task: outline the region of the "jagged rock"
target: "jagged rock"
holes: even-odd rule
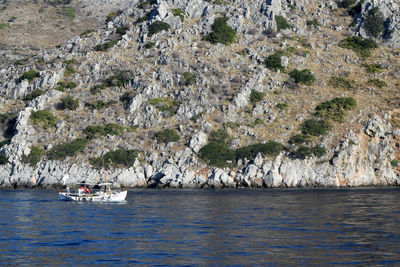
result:
[[[206,134],[202,131],[198,131],[197,133],[193,135],[189,142],[189,147],[192,148],[195,153],[198,153],[201,148],[205,145],[207,144],[207,134]]]
[[[385,19],[385,24],[384,22],[385,29],[384,44],[391,47],[396,48],[400,48],[400,5],[392,0],[380,0],[378,1],[366,1],[362,3],[361,8],[361,12],[358,16],[356,31],[364,38],[368,38],[370,37],[365,28],[365,20],[367,16],[369,11],[374,8],[378,8],[383,15]]]
[[[236,187],[236,183],[235,183],[234,179],[221,169],[216,169],[211,175],[207,181],[207,184],[212,187],[214,188],[231,187]]]
[[[131,187],[145,187],[146,185],[146,181],[144,173],[140,172],[138,173],[132,168],[128,168],[130,169],[124,170],[117,177],[117,179],[122,186]]]

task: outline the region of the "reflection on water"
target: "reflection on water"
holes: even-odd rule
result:
[[[128,192],[127,203],[122,204],[76,203],[58,201],[56,191],[0,191],[0,262],[5,264],[62,265],[100,264],[106,265],[153,264],[188,265],[288,265],[344,264],[365,265],[400,265],[400,233],[398,229],[400,222],[400,188],[387,188],[369,189],[357,189],[325,190],[321,189],[249,190],[137,190]]]

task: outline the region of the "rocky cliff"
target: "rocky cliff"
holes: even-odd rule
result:
[[[399,180],[397,164],[400,132],[397,91],[399,87],[400,66],[398,10],[400,5],[395,1],[369,1],[345,3],[332,1],[204,1],[200,0],[170,1],[159,0],[150,2],[123,1],[123,9],[109,13],[103,27],[82,33],[57,48],[42,50],[36,55],[0,70],[0,111],[3,136],[1,143],[0,187],[57,187],[80,182],[95,183],[102,179],[104,170],[116,186],[137,187],[172,187],[193,188],[216,187],[267,187],[397,185]],[[98,0],[98,6],[116,3]]]

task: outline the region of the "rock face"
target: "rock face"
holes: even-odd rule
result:
[[[115,186],[134,187],[145,187],[200,188],[213,188],[258,187],[326,187],[387,185],[396,185],[400,184],[400,178],[395,174],[391,162],[394,157],[393,152],[393,140],[399,136],[386,134],[391,131],[391,126],[376,116],[367,122],[365,129],[356,134],[350,133],[346,139],[335,149],[335,153],[332,158],[319,162],[313,158],[305,160],[292,159],[283,153],[273,160],[263,157],[261,153],[252,161],[234,171],[228,171],[217,168],[198,172],[191,170],[190,165],[183,163],[181,158],[174,162],[167,161],[158,166],[155,159],[152,164],[135,163],[136,167],[132,167],[128,169],[113,169],[107,172]],[[4,188],[17,187],[40,187],[45,188],[60,187],[66,184],[73,186],[79,182],[95,183],[99,181],[103,175],[101,171],[94,170],[87,164],[75,164],[71,166],[66,162],[62,163],[51,161],[44,162],[35,168],[28,167],[20,163],[16,157],[12,163],[0,166],[0,186]],[[6,147],[6,151],[12,150],[15,157],[22,155],[29,148],[25,141],[17,144],[12,143]],[[188,144],[196,149],[204,133],[198,132]],[[23,126],[25,113],[19,117],[18,128]],[[189,155],[193,156],[189,150]]]
[[[11,66],[0,70],[0,106],[2,135],[1,143],[0,188],[28,187],[49,188],[86,182],[97,183],[106,175],[115,186],[164,188],[309,187],[330,187],[399,184],[398,168],[393,160],[398,158],[400,132],[392,119],[374,106],[384,93],[363,83],[366,88],[345,91],[340,88],[329,88],[333,76],[348,77],[340,66],[345,65],[350,73],[363,71],[360,76],[366,76],[364,69],[352,51],[346,53],[336,45],[341,41],[330,33],[346,36],[343,25],[337,25],[342,19],[332,15],[338,6],[334,1],[317,2],[306,0],[278,1],[247,1],[237,0],[222,4],[199,0],[163,0],[145,2],[121,0],[121,10],[99,30],[72,39],[58,48],[42,51],[20,66]],[[321,144],[329,150],[323,157],[306,156],[302,159],[293,157],[295,145],[288,142],[289,138],[300,132],[304,119],[313,117],[315,105],[335,97],[349,96],[354,93],[361,106],[350,115],[325,137],[316,136],[308,147]],[[222,129],[230,136],[225,138],[229,149],[275,140],[288,145],[286,150],[273,158],[260,153],[250,160],[246,158],[231,162],[231,168],[218,168],[209,166],[199,158],[199,151],[207,144],[217,129]],[[392,47],[399,46],[399,8],[396,2],[384,0],[363,2],[357,26],[358,33],[365,37],[364,20],[370,8],[379,7],[387,20],[388,35],[384,43]],[[78,138],[86,139],[87,146],[78,153],[58,160],[50,160],[48,154],[42,156],[36,165],[24,163],[34,146],[40,146],[46,154],[59,143],[69,143]],[[125,167],[117,164],[104,171],[95,168],[89,158],[99,157],[111,151],[134,149],[140,151],[138,158]],[[227,23],[236,33],[235,43],[227,45],[206,42],[203,38],[213,31],[213,23],[222,13],[228,17]],[[367,74],[375,79],[387,77],[391,94],[399,74],[394,53],[387,53],[382,56],[384,73]],[[304,69],[309,67],[318,72],[315,86],[295,83],[288,73],[295,68]],[[55,126],[47,128],[33,123],[31,114],[40,110],[52,112],[56,118]],[[277,51],[282,54],[280,62],[286,71],[274,71],[264,65],[264,59]],[[174,129],[180,140],[160,142],[155,136],[163,129]],[[115,0],[98,0],[91,2],[93,13],[104,4],[105,10],[119,2]],[[87,126],[109,126],[117,124],[121,132],[107,131],[101,127],[91,137]],[[277,33],[276,15],[288,18],[289,28]],[[69,109],[60,105],[68,95],[79,102],[76,108]],[[149,31],[158,20],[170,25],[152,35]],[[19,79],[26,71],[38,69],[38,75],[29,80]],[[308,10],[322,21],[309,26]],[[28,102],[29,97],[38,92],[44,93]],[[250,99],[253,91],[259,92],[254,99]],[[328,88],[325,92],[318,88]],[[367,118],[367,114],[376,114]]]
[[[384,25],[385,29],[384,36],[384,44],[391,47],[396,48],[400,48],[400,5],[398,2],[390,0],[378,0],[376,1],[365,1],[361,6],[361,11],[357,19],[358,23],[357,30],[362,37],[366,38],[370,37],[365,29],[365,20],[368,14],[372,9],[377,8],[382,14],[385,20]]]

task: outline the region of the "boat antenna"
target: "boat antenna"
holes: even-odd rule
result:
[[[105,170],[104,157],[103,158],[103,171],[104,175],[105,185],[106,194],[109,194],[109,190],[107,182],[107,178]]]

